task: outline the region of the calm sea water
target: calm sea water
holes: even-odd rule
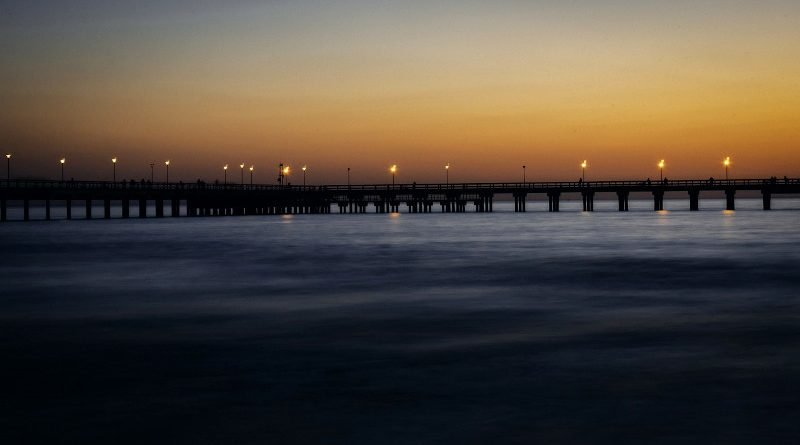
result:
[[[614,212],[615,202],[598,202],[594,213],[578,213],[579,202],[563,203],[561,214],[541,212],[546,203],[529,203],[529,213],[513,214],[511,203],[500,203],[493,214],[305,215],[290,216],[11,223],[0,225],[0,375],[3,381],[0,442],[122,443],[798,443],[800,434],[800,199],[775,200],[773,212],[760,211],[760,201],[739,199],[736,212],[725,212],[723,201],[702,201],[703,211],[652,212],[649,201],[632,202],[631,213]],[[667,202],[667,208],[686,209],[686,200]]]

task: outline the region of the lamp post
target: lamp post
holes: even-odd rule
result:
[[[66,161],[66,159],[67,158],[63,157],[60,159],[61,169],[61,180],[63,183],[64,179],[64,165]]]
[[[227,185],[227,174],[228,164],[226,164],[223,166],[224,176],[224,185]]]
[[[663,181],[663,171],[665,164],[665,160],[663,159],[659,161],[658,166],[660,170],[660,179],[662,183]]]
[[[305,188],[306,184],[306,175],[307,167],[305,164],[302,168],[303,174],[303,185]]]
[[[526,165],[524,165],[522,166],[523,174],[523,184],[527,183],[526,182]]]
[[[350,173],[351,169],[349,166],[347,169],[347,184],[349,188],[350,186]]]
[[[728,174],[729,172],[730,158],[729,156],[724,159],[723,163],[725,167],[725,174],[726,182],[729,178]]]
[[[587,160],[585,160],[581,163],[582,173],[582,182],[585,182],[585,171],[588,166]]]
[[[286,185],[287,181],[286,180],[286,176],[288,176],[290,172],[290,167],[289,165],[285,165],[281,162],[279,165],[279,184],[284,185]]]
[[[169,172],[170,160],[166,160],[165,162],[166,170],[166,183],[169,183]]]
[[[243,185],[244,185],[244,181],[243,177],[244,167],[245,165],[243,161],[240,165],[241,177],[241,181],[239,182]]]
[[[154,180],[154,167],[155,163],[153,162],[151,162],[150,165],[151,171],[150,182],[152,183]]]
[[[116,182],[116,168],[117,158],[116,156],[111,159],[113,168],[113,172],[112,179],[113,177],[113,182]]]
[[[10,181],[10,160],[12,156],[12,154],[10,153],[8,153],[5,155],[7,159],[7,181],[11,182]]]
[[[395,183],[395,176],[397,168],[397,166],[396,165],[392,165],[389,169],[392,175],[392,184],[394,187]]]
[[[252,188],[253,182],[253,175],[254,167],[252,164],[249,168],[250,174],[250,185]]]
[[[449,171],[450,165],[449,163],[445,165],[446,177],[446,185],[449,185]]]

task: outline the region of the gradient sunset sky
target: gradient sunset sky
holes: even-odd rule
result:
[[[398,164],[398,182],[443,182],[445,163],[451,163],[451,181],[518,181],[526,164],[528,180],[576,180],[580,161],[588,158],[587,180],[658,177],[657,160],[666,158],[665,175],[672,178],[723,176],[722,158],[732,156],[734,177],[800,176],[800,4],[797,0],[591,1],[226,1],[158,1],[82,0],[58,1],[0,2],[0,150],[13,153],[12,176],[54,178],[59,176],[58,158],[67,155],[67,177],[90,180],[111,178],[111,155],[119,156],[117,178],[148,178],[150,161],[158,162],[157,179],[163,179],[163,160],[170,158],[170,179],[189,181],[222,179],[222,164],[231,164],[229,179],[238,180],[239,162],[255,165],[255,182],[274,182],[278,162],[309,166],[309,183],[343,183],[350,166],[354,182],[387,182],[389,165]]]

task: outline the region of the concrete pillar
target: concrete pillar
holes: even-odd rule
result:
[[[689,190],[690,204],[690,211],[699,211],[699,198],[700,190]]]
[[[29,221],[30,217],[29,214],[29,208],[30,206],[29,199],[25,198],[24,200],[23,207],[24,207],[23,218],[25,221]]]
[[[90,199],[86,199],[85,202],[85,209],[86,219],[92,219],[92,200]]]
[[[593,205],[594,191],[584,191],[582,192],[583,204],[583,211],[593,211]]]
[[[106,219],[110,219],[111,215],[111,203],[110,199],[105,199],[104,202],[104,218]]]
[[[50,220],[51,218],[51,203],[49,198],[45,200],[45,218],[46,220]]]
[[[663,201],[664,191],[662,190],[655,190],[652,192],[654,199],[654,211],[659,211],[664,210],[664,206]]]
[[[126,219],[130,217],[130,202],[128,198],[123,198],[121,203],[122,207],[122,218],[126,218]]]
[[[0,199],[0,221],[4,222],[7,221],[7,201],[5,198],[1,198],[3,199]]]
[[[763,209],[766,210],[771,210],[771,192],[767,190],[762,190],[762,195]]]
[[[618,201],[618,210],[622,212],[623,211],[629,211],[629,191],[617,191]]]
[[[66,211],[66,217],[68,220],[72,219],[72,206],[71,199],[66,199],[65,203]]]
[[[147,200],[145,199],[139,199],[139,218],[146,218],[147,214],[147,210],[146,205],[147,207]]]
[[[156,217],[160,218],[164,216],[164,200],[159,198],[155,200],[155,209]]]
[[[560,192],[548,192],[549,206],[549,212],[559,212],[560,208]]]
[[[735,205],[734,198],[736,190],[734,189],[727,189],[725,190],[726,200],[726,210],[730,210],[731,211],[735,210]]]

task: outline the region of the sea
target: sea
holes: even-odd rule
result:
[[[561,213],[547,213],[546,202],[529,202],[527,213],[514,213],[512,202],[496,202],[494,213],[348,214],[7,222],[0,225],[0,443],[337,444],[800,444],[800,199],[775,199],[772,211],[762,211],[760,199],[736,199],[737,211],[725,211],[723,199],[701,200],[701,212],[688,212],[688,200],[666,200],[666,211],[653,212],[651,200],[631,201],[631,212],[616,212],[616,201],[597,201],[594,212],[581,212],[579,201],[562,201]],[[53,208],[55,218],[63,218],[63,209]]]

